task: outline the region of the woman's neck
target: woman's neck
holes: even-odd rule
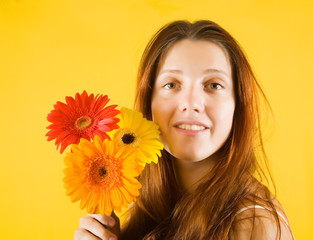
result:
[[[200,161],[194,162],[186,160],[176,159],[174,161],[174,166],[176,178],[179,185],[182,189],[184,191],[190,192],[194,191],[197,187],[200,181],[204,176],[208,174],[215,164],[216,162],[216,157],[212,156],[208,158]]]

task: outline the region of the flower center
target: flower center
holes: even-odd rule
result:
[[[92,180],[96,183],[100,183],[104,181],[107,174],[106,166],[105,165],[105,161],[104,163],[103,159],[99,158],[100,159],[97,159],[93,162],[91,164],[89,173]]]
[[[125,134],[122,136],[122,140],[124,144],[129,144],[133,142],[134,142],[135,138],[136,137],[132,134]]]
[[[78,130],[83,130],[89,127],[92,123],[92,118],[88,116],[82,116],[78,118],[75,122],[75,128]]]
[[[114,137],[119,140],[118,141],[120,146],[125,146],[125,145],[129,146],[136,147],[139,145],[140,138],[138,138],[136,134],[132,129],[126,128],[120,128],[116,133]]]
[[[103,155],[97,157],[91,161],[89,167],[86,169],[85,178],[89,186],[89,187],[98,189],[100,191],[104,191],[109,192],[111,189],[121,185],[120,171],[121,167],[118,158],[116,158],[109,156]]]
[[[107,172],[105,168],[103,167],[99,169],[99,175],[100,177],[104,177],[105,176]]]

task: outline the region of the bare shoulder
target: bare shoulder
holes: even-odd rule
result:
[[[244,240],[248,239],[259,240],[277,240],[275,239],[294,240],[292,233],[287,217],[283,209],[277,200],[273,199],[274,205],[279,217],[279,224],[278,226],[276,220],[271,209],[258,205],[247,204],[243,205],[240,211],[239,211],[231,228],[230,233],[229,239],[234,240]],[[280,227],[281,231],[280,235],[281,237],[279,238],[279,225]]]

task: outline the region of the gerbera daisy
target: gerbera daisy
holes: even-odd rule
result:
[[[89,140],[98,134],[102,140],[110,137],[105,133],[118,128],[117,122],[119,121],[118,118],[113,118],[120,112],[115,109],[118,105],[113,105],[105,107],[109,100],[107,95],[99,95],[94,96],[94,94],[88,95],[85,90],[81,95],[78,92],[74,98],[69,96],[65,98],[67,104],[58,101],[54,106],[54,109],[48,114],[47,118],[52,124],[47,127],[47,129],[51,129],[46,135],[49,141],[56,139],[57,150],[61,143],[61,154],[69,144],[78,144],[80,140],[82,138]]]
[[[118,147],[116,142],[106,139],[102,141],[99,136],[95,136],[93,143],[82,138],[78,145],[72,144],[72,152],[67,154],[65,158],[65,163],[67,167],[64,171],[65,174],[64,181],[67,192],[73,202],[81,200],[80,205],[81,209],[86,208],[87,212],[97,214],[103,214],[110,215],[113,209],[120,212],[122,208],[127,208],[135,199],[139,194],[138,189],[142,187],[136,178],[141,172],[143,167],[138,164],[135,159],[136,155],[132,148]]]
[[[158,156],[161,156],[161,151],[163,148],[163,144],[158,138],[160,133],[158,129],[159,128],[157,124],[144,118],[143,117],[142,113],[137,111],[128,109],[123,107],[120,111],[121,112],[118,116],[120,120],[118,124],[120,128],[110,133],[113,135],[114,140],[118,142],[119,146],[130,146],[136,149],[138,156],[137,161],[144,167],[146,163],[150,163],[152,162],[157,163],[158,159]]]

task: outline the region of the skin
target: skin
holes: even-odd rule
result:
[[[154,86],[152,98],[152,110],[153,120],[159,124],[161,132],[161,139],[165,146],[165,149],[173,155],[176,159],[175,168],[178,179],[184,189],[188,191],[192,191],[197,181],[212,168],[212,167],[219,157],[217,152],[223,145],[229,136],[231,131],[235,106],[235,101],[231,67],[228,57],[225,51],[215,43],[207,41],[180,40],[169,51],[159,69]]]
[[[79,226],[79,228],[75,230],[74,236],[74,240],[97,240],[101,239],[106,240],[117,240],[120,230],[120,223],[118,218],[114,213],[110,216],[103,215],[97,214],[88,214],[80,219]]]
[[[240,214],[238,214],[232,227],[229,236],[229,240],[264,240],[264,239],[268,240],[272,240],[277,239],[276,237],[278,230],[275,223],[275,219],[269,211],[261,209],[252,209],[245,211]],[[280,240],[294,240],[293,235],[288,223],[288,224],[280,217],[281,236]],[[288,219],[284,211],[276,199],[274,199],[274,203],[276,207],[277,211],[278,211],[283,215],[285,219]],[[254,215],[254,210],[257,217],[254,220],[250,217]]]

